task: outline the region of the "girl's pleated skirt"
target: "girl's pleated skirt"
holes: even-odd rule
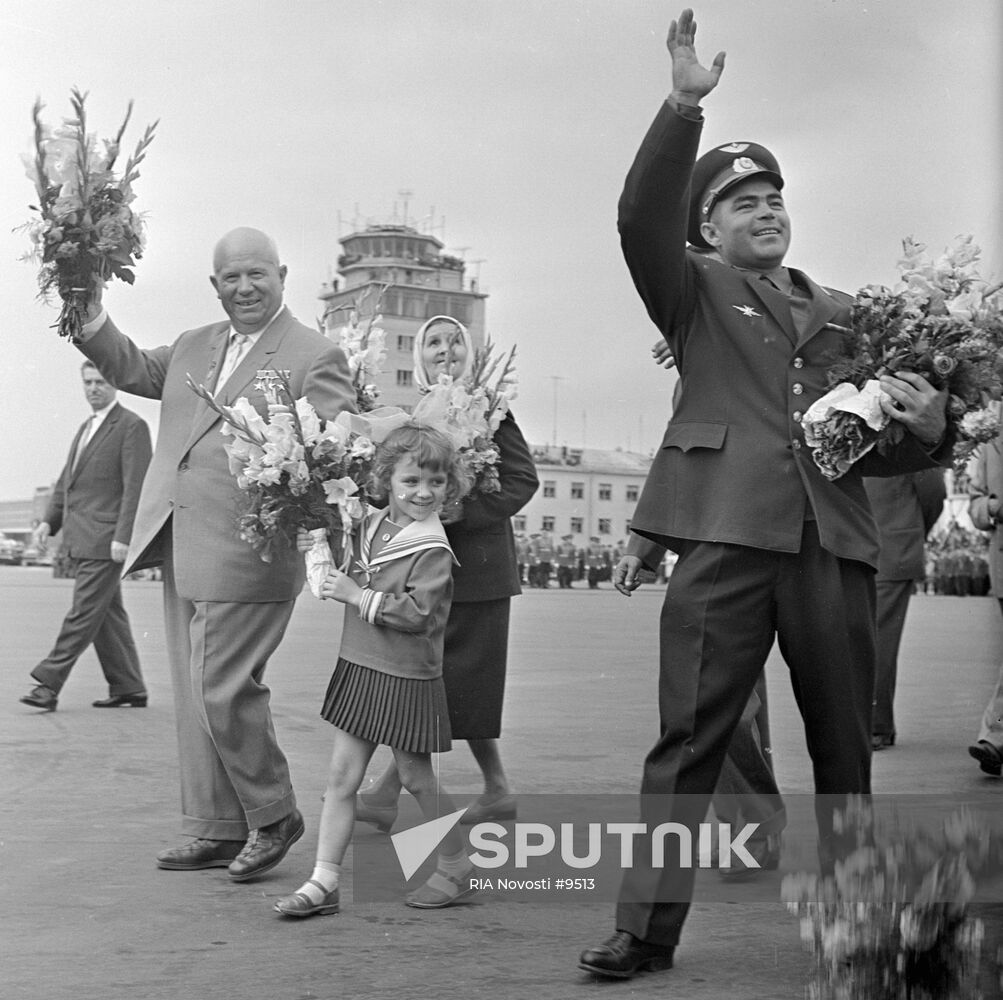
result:
[[[451,749],[451,732],[444,685],[441,677],[432,679],[405,678],[356,664],[339,657],[326,694],[321,712],[322,717],[335,726],[361,739],[414,753],[444,752]]]

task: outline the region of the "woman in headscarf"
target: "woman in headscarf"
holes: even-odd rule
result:
[[[452,605],[446,627],[443,670],[453,740],[466,740],[483,775],[483,792],[460,821],[465,824],[516,818],[516,800],[511,792],[499,751],[511,597],[521,592],[511,518],[531,499],[539,484],[529,448],[511,413],[507,413],[492,438],[500,457],[497,467],[500,489],[486,494],[476,490],[440,516],[458,564],[454,564]],[[414,343],[414,379],[420,390],[427,393],[445,373],[458,382],[474,358],[470,338],[464,326],[449,316],[435,316],[419,329]],[[393,764],[357,799],[357,819],[374,824],[386,832],[395,823],[401,784]]]

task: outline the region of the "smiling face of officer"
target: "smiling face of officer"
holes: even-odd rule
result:
[[[791,225],[781,193],[770,180],[760,177],[752,177],[735,185],[724,193],[712,208],[709,221],[701,225],[702,235],[727,264],[764,273],[774,270],[781,265],[790,244]]]

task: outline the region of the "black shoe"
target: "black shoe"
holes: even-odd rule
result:
[[[1000,776],[1003,771],[1003,751],[987,740],[981,740],[967,748],[970,755],[977,760],[982,771],[993,776]]]
[[[112,696],[106,699],[93,701],[92,706],[98,708],[139,707],[147,707],[148,697],[147,693],[132,694]]]
[[[764,839],[751,840],[744,846],[757,863],[758,867],[748,866],[733,853],[731,859],[733,863],[732,867],[718,869],[721,879],[732,882],[747,881],[756,878],[765,872],[778,870],[781,851],[781,839],[779,834],[770,834]]]
[[[661,971],[671,969],[673,965],[674,946],[654,944],[642,941],[626,931],[618,931],[601,945],[587,949],[581,953],[578,968],[596,975],[622,979],[632,978],[638,971]]]
[[[247,843],[229,866],[230,877],[236,881],[246,881],[265,873],[279,864],[290,848],[304,834],[304,823],[302,815],[297,809],[281,820],[267,826],[252,831]]]
[[[56,711],[58,700],[57,692],[44,685],[38,685],[28,694],[20,698],[20,702],[45,711]]]
[[[872,734],[871,741],[872,752],[876,752],[894,746],[895,742],[896,734],[894,732],[883,734]]]
[[[198,870],[216,867],[228,867],[243,847],[243,841],[226,841],[198,838],[185,845],[161,852],[157,857],[157,866],[162,869],[183,871]]]

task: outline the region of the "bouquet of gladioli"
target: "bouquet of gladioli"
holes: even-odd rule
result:
[[[961,471],[977,445],[994,438],[999,424],[989,402],[1000,393],[1003,340],[1003,302],[1000,285],[989,288],[976,269],[980,252],[969,237],[961,237],[936,261],[927,254],[925,246],[906,238],[900,263],[901,279],[894,289],[868,285],[857,294],[852,310],[851,328],[844,331],[841,357],[827,373],[832,390],[810,406],[802,419],[806,441],[820,470],[828,479],[837,479],[874,446],[879,449],[899,442],[905,429],[881,410],[880,375],[906,369],[921,374],[935,387],[949,392],[947,416],[954,443],[955,470]]]
[[[435,426],[451,437],[457,447],[459,460],[474,484],[472,492],[492,493],[500,490],[497,466],[500,456],[493,437],[517,394],[517,379],[514,366],[515,347],[504,357],[493,357],[494,345],[488,340],[483,348],[475,349],[473,361],[466,373],[459,378],[443,374],[414,408],[413,417],[416,422]]]
[[[815,968],[808,995],[814,999],[833,998],[844,1000],[964,998],[982,996],[971,974],[977,969],[984,930],[982,921],[968,916],[968,906],[975,894],[976,876],[994,876],[998,870],[998,847],[988,826],[963,809],[946,819],[940,836],[923,829],[906,830],[876,821],[871,803],[853,798],[847,808],[835,815],[835,831],[848,846],[844,856],[834,864],[834,874],[823,878],[807,871],[785,876],[780,891],[789,911],[800,918],[801,941],[815,955]]]
[[[375,293],[372,285],[351,307],[341,306],[328,310],[320,323],[321,332],[340,346],[345,353],[353,385],[355,389],[357,409],[361,413],[372,411],[380,394],[377,381],[387,357],[385,345],[386,331],[378,325],[383,321],[379,311],[382,297],[389,285],[384,285],[377,288],[371,309],[367,309],[367,299]],[[336,325],[336,318],[340,312],[347,312],[347,322],[340,326]]]
[[[246,509],[237,521],[240,534],[266,562],[271,561],[274,544],[293,545],[298,529],[316,531],[313,556],[308,552],[307,565],[312,589],[334,563],[326,541],[327,533],[344,536],[342,569],[346,567],[352,550],[347,538],[365,516],[371,467],[376,445],[395,428],[410,420],[407,413],[397,407],[383,407],[364,416],[342,412],[333,420],[323,421],[306,398],[293,399],[288,385],[262,384],[268,405],[267,419],[243,396],[231,406],[220,404],[207,389],[188,378],[188,386],[224,419],[221,432],[230,439],[225,445],[231,470],[246,498]]]
[[[124,121],[113,140],[104,140],[100,150],[96,138],[86,132],[85,95],[75,89],[70,93],[74,116],[55,129],[41,123],[42,102],[34,104],[34,154],[23,159],[38,194],[39,204],[31,206],[40,218],[25,225],[34,248],[24,258],[41,264],[39,275],[40,296],[47,302],[55,291],[63,301],[57,327],[59,334],[74,341],[79,335],[93,293],[113,276],[133,284],[135,261],[141,257],[145,242],[142,218],[130,208],[135,196],[132,186],[158,123],[148,126],[119,178],[113,172],[122,138],[133,108],[130,101]]]

